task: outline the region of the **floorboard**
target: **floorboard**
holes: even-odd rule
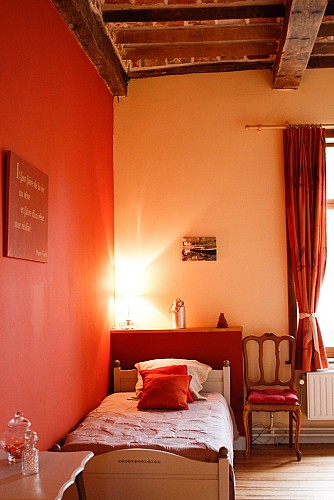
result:
[[[245,460],[241,451],[236,451],[234,460],[236,480],[236,500],[255,499],[261,500],[265,499],[280,500],[306,500],[311,499],[334,500],[334,444],[305,444],[300,446],[302,454],[302,460],[298,462],[294,453],[287,445],[253,445],[249,459]]]

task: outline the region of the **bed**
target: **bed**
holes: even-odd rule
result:
[[[113,393],[104,399],[65,440],[62,451],[92,450],[95,456],[87,465],[84,472],[84,481],[88,500],[136,500],[189,500],[204,499],[225,500],[234,498],[233,447],[233,440],[237,435],[236,425],[230,407],[230,378],[231,370],[228,360],[219,369],[210,367],[203,379],[197,380],[197,366],[189,366],[194,362],[207,367],[202,361],[177,358],[167,359],[167,365],[172,367],[186,365],[186,374],[154,372],[156,366],[149,363],[158,361],[158,367],[165,366],[165,358],[152,359],[148,364],[141,362],[134,368],[122,369],[120,362],[116,362],[113,371]],[[169,409],[170,401],[165,408],[150,408],[152,401],[148,398],[148,406],[138,409],[139,401],[146,401],[148,385],[172,380],[183,384],[185,377],[189,377],[188,390],[182,386],[181,404],[188,406]],[[169,394],[165,390],[158,394]]]

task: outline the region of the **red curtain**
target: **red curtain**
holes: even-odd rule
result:
[[[316,313],[319,296],[324,276],[326,264],[326,157],[325,130],[319,126],[309,125],[305,126],[289,126],[283,133],[285,180],[285,191],[288,243],[290,247],[293,275],[299,314],[299,318],[297,331],[296,368],[306,372],[328,367],[327,358]]]

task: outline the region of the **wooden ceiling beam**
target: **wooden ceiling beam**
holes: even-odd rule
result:
[[[190,74],[211,73],[232,72],[250,70],[267,70],[272,68],[272,63],[267,61],[247,62],[246,61],[240,62],[232,62],[227,62],[207,63],[180,65],[175,65],[163,68],[141,68],[129,70],[128,75],[131,79],[139,79],[155,77],[160,77],[174,75]]]
[[[68,27],[72,32],[86,54],[113,95],[114,96],[123,96],[127,95],[127,86],[128,78],[118,56],[108,35],[105,30],[101,15],[93,10],[89,0],[51,0],[54,5],[61,15]]]
[[[243,6],[233,7],[219,6],[218,4],[208,5],[199,4],[191,7],[187,5],[183,7],[177,6],[168,6],[140,7],[135,5],[130,7],[120,7],[116,4],[104,4],[102,8],[103,18],[104,22],[111,23],[146,22],[169,22],[232,19],[271,18],[284,17],[285,13],[285,8],[283,4],[252,6]]]
[[[324,22],[321,26],[318,33],[318,38],[322,38],[330,37],[334,36],[334,22],[332,21],[330,22]]]
[[[287,0],[286,5],[286,11],[281,42],[275,62],[273,73],[273,85],[274,89],[298,89],[304,72],[307,67],[327,6],[329,0]]]
[[[220,43],[216,43],[178,44],[160,44],[159,46],[145,45],[124,46],[121,51],[122,58],[128,60],[137,61],[141,59],[179,59],[198,58],[219,57],[233,59],[247,58],[247,54],[252,54],[253,59],[260,56],[268,57],[275,54],[277,49],[277,42],[259,43],[254,42],[244,43],[239,42],[233,43]]]
[[[279,24],[271,25],[248,25],[235,27],[215,26],[201,26],[162,28],[158,27],[150,28],[139,28],[113,29],[114,42],[117,44],[125,44],[150,43],[154,44],[161,43],[191,43],[203,41],[257,41],[262,40],[270,41],[279,39],[281,35],[281,26]]]
[[[315,56],[311,55],[308,65],[309,70],[310,69],[317,69],[322,68],[320,69],[329,68],[333,68],[334,66],[334,56]]]
[[[315,43],[311,56],[333,56],[334,54],[334,44],[332,43]]]

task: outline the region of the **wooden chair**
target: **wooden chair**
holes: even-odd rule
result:
[[[266,333],[261,336],[248,336],[243,339],[244,374],[247,393],[243,413],[246,442],[245,458],[249,457],[252,440],[252,412],[289,412],[289,446],[292,447],[292,440],[293,420],[296,424],[294,445],[297,461],[301,461],[301,453],[299,449],[299,440],[301,425],[301,412],[297,394],[294,389],[295,371],[295,352],[296,346],[294,337],[288,335],[282,336],[277,336],[272,333]]]

